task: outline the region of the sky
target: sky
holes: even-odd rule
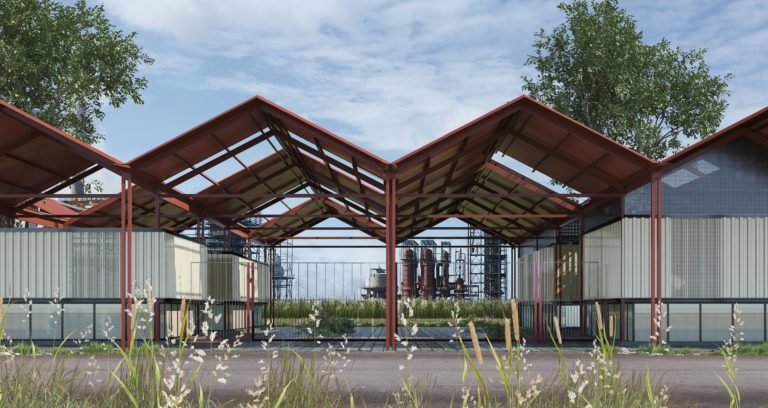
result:
[[[360,1],[146,0],[103,0],[108,16],[119,29],[138,32],[136,41],[157,61],[144,72],[150,81],[142,105],[128,105],[109,111],[100,128],[107,138],[100,147],[113,156],[126,161],[246,99],[259,94],[386,159],[393,160],[521,94],[521,76],[535,74],[523,64],[532,50],[533,33],[542,28],[547,30],[564,20],[554,1],[480,1],[458,0],[401,2],[378,0]],[[767,105],[768,75],[768,2],[756,0],[697,0],[653,1],[631,0],[620,3],[635,18],[648,43],[667,37],[676,47],[709,49],[706,58],[715,74],[733,73],[723,127]]]

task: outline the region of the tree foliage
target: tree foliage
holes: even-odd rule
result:
[[[69,7],[50,0],[1,0],[0,5],[0,64],[2,71],[0,78],[0,98],[91,144],[103,139],[95,124],[104,117],[104,103],[117,108],[129,100],[142,104],[141,93],[147,86],[147,79],[139,74],[140,67],[154,62],[134,41],[135,33],[125,33],[113,26],[106,16],[102,5],[89,7],[84,0],[79,0]]]
[[[635,20],[613,0],[591,1],[575,0],[557,7],[565,13],[566,21],[547,33],[543,29],[535,34],[534,53],[527,58],[526,65],[533,67],[538,73],[535,78],[523,77],[523,88],[534,98],[604,134],[654,159],[659,159],[680,148],[685,138],[702,138],[716,130],[722,120],[728,94],[727,83],[731,75],[718,76],[712,74],[704,59],[705,49],[683,50],[664,39],[655,44],[644,44],[642,32],[637,29]]]

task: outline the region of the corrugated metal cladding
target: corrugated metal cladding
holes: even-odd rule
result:
[[[0,229],[0,294],[5,297],[23,297],[26,289],[32,298],[52,298],[58,288],[60,298],[76,298],[113,299],[119,297],[119,231],[113,229],[65,230],[41,229]],[[184,296],[194,299],[201,299],[208,295],[206,261],[208,256],[205,247],[189,240],[160,231],[135,230],[133,234],[133,278],[137,285],[143,287],[145,281],[150,281],[156,298],[177,298]]]
[[[255,303],[269,302],[270,286],[270,270],[268,265],[231,254],[208,254],[208,281],[209,295],[219,301],[247,301],[247,269],[249,263],[255,265],[254,274],[254,293]]]
[[[549,301],[555,299],[555,275],[560,274],[560,299],[569,300],[578,299],[580,292],[578,269],[578,245],[559,245],[560,260],[555,259],[556,247],[552,246],[538,250],[518,258],[519,299],[524,300],[536,300]]]
[[[583,244],[584,270],[584,299],[598,299],[617,298],[621,297],[622,278],[620,269],[622,257],[622,222],[615,222],[588,233],[584,235]]]
[[[665,298],[768,298],[768,217],[740,217],[736,218],[664,218],[663,223],[663,272],[662,291]],[[624,282],[623,280],[623,296],[627,298],[650,297],[650,226],[648,218],[625,218],[621,223]]]
[[[559,277],[559,294],[558,298],[564,300],[579,300],[581,296],[581,284],[579,274],[579,245],[560,245],[559,259],[556,266],[556,272]]]

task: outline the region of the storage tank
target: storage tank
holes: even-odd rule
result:
[[[463,278],[459,276],[455,281],[454,286],[454,297],[457,299],[462,299],[465,297],[466,293],[466,288],[465,283]]]
[[[365,291],[364,298],[371,299],[383,299],[386,295],[386,274],[384,269],[380,268],[373,268],[371,271],[364,284],[363,288]]]
[[[402,275],[401,292],[402,298],[412,298],[417,296],[416,285],[417,280],[416,276],[418,265],[418,259],[416,249],[418,248],[418,244],[412,240],[406,240],[401,247]]]
[[[448,297],[450,294],[450,276],[449,272],[450,264],[450,252],[445,250],[442,253],[440,266],[440,293],[442,297]]]
[[[422,269],[421,294],[424,299],[433,299],[436,294],[435,263],[434,254],[433,250],[428,248],[422,248]]]

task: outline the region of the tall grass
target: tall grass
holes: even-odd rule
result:
[[[84,344],[80,349],[117,355],[117,362],[105,380],[97,376],[98,361],[93,354],[82,367],[65,364],[71,355],[62,351],[61,345],[43,359],[34,344],[12,347],[0,346],[0,407],[151,407],[210,408],[222,406],[265,407],[308,407],[331,408],[365,404],[355,400],[348,382],[346,369],[350,363],[346,338],[337,343],[325,342],[318,335],[317,342],[325,345],[325,351],[311,357],[270,349],[274,334],[270,325],[265,329],[264,356],[252,373],[255,380],[246,402],[215,401],[212,391],[215,384],[228,382],[227,362],[237,357],[231,352],[240,345],[240,338],[221,340],[216,350],[200,349],[193,333],[201,333],[209,343],[219,339],[206,323],[221,318],[213,313],[214,299],[207,299],[203,313],[206,317],[197,328],[189,313],[188,301],[182,301],[180,336],[163,344],[154,343],[151,332],[154,301],[151,288],[147,286],[140,295],[132,298],[128,312],[132,318],[131,339],[124,350],[113,340],[107,345]],[[585,361],[577,360],[569,364],[564,352],[556,318],[549,333],[559,361],[559,374],[548,383],[540,376],[530,376],[533,363],[521,333],[516,303],[505,303],[505,311],[493,309],[499,302],[488,302],[489,308],[470,308],[474,313],[492,311],[502,318],[505,349],[499,351],[486,337],[487,349],[484,360],[478,328],[471,317],[464,326],[461,314],[470,303],[450,303],[450,313],[445,313],[446,304],[427,307],[421,301],[403,300],[400,305],[400,322],[405,334],[397,339],[405,351],[399,390],[393,393],[393,404],[398,407],[432,407],[429,378],[415,378],[406,370],[413,362],[418,348],[412,339],[419,331],[419,310],[442,315],[455,329],[464,366],[460,374],[462,389],[455,402],[463,407],[535,407],[572,406],[634,408],[667,406],[667,388],[652,383],[650,371],[643,377],[624,378],[615,359],[614,324],[605,325],[599,304],[595,306],[597,330],[592,349]],[[737,379],[736,357],[741,349],[741,319],[737,307],[729,338],[721,348],[726,370],[721,380],[734,408],[742,404]],[[309,332],[322,328],[324,319],[340,310],[355,310],[346,302],[330,303],[320,302],[308,305],[306,319]],[[206,359],[216,359],[212,383],[203,383],[200,373]],[[9,307],[0,298],[0,336],[4,336],[4,319]],[[495,375],[481,373],[480,365],[493,364]],[[466,326],[473,346],[466,345],[461,335]],[[137,336],[146,329],[151,333],[147,340]]]
[[[375,319],[385,319],[385,304],[382,299],[356,300],[321,300],[317,301],[302,299],[300,300],[281,300],[275,301],[275,315],[283,319],[305,319],[312,311],[315,304],[329,315],[353,319],[364,324],[366,320]],[[450,321],[454,306],[458,304],[465,318],[476,320],[502,319],[511,317],[507,302],[500,300],[457,301],[446,299],[440,299],[428,300],[417,299],[412,301],[415,318],[427,320],[432,319],[446,322]]]

